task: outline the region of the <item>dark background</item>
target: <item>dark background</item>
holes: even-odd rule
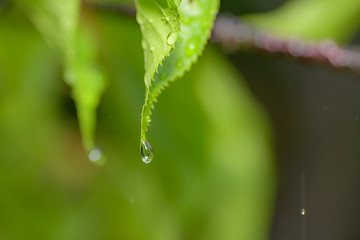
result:
[[[360,96],[360,72],[343,69],[335,69],[326,64],[299,60],[289,57],[254,51],[244,50],[231,55],[232,62],[243,74],[252,91],[265,107],[270,116],[275,129],[276,143],[276,158],[279,176],[276,210],[272,225],[271,240],[294,239],[359,239],[360,203]],[[223,1],[222,10],[236,15],[267,11],[274,9],[286,1],[251,1],[251,4],[243,1]],[[305,217],[299,214],[300,210],[305,203],[306,211]],[[359,34],[352,39],[351,44],[359,44]]]

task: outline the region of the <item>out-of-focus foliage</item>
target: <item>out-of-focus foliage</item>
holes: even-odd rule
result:
[[[78,24],[80,6],[81,2],[77,0],[56,1],[42,0],[30,1],[16,0],[20,8],[27,14],[49,44],[56,49],[61,57],[63,65],[65,81],[72,87],[72,96],[76,104],[78,119],[85,149],[90,152],[95,146],[94,139],[94,135],[96,123],[96,110],[99,104],[101,95],[105,87],[105,78],[102,72],[98,69],[96,60],[97,56],[97,44],[94,37],[89,29],[84,24]],[[103,163],[104,157],[97,162]]]
[[[157,70],[154,77],[154,80],[151,84],[146,82],[147,78],[145,73],[146,92],[145,103],[143,107],[141,123],[141,141],[146,143],[146,132],[151,120],[151,111],[160,93],[170,82],[183,75],[185,71],[190,69],[192,64],[196,61],[198,57],[202,52],[208,40],[219,5],[219,1],[217,0],[193,1],[183,0],[179,8],[179,11],[181,15],[181,32],[176,32],[172,31],[163,35],[164,40],[160,45],[155,45],[151,47],[146,44],[145,51],[145,64],[148,60],[146,56],[148,56],[150,47],[150,52],[156,53],[158,48],[162,49],[167,47],[172,44],[175,44],[174,49]],[[143,32],[143,36],[144,40],[151,39],[151,36],[144,35],[144,29]],[[140,12],[137,19],[145,19]],[[163,16],[158,20],[163,21],[169,16]],[[146,43],[151,41],[147,40]]]
[[[0,239],[142,239],[146,240],[193,239],[246,239],[251,240],[266,239],[269,226],[274,195],[274,177],[272,164],[270,132],[266,116],[248,91],[241,76],[231,65],[222,54],[210,47],[188,73],[162,96],[155,114],[151,133],[156,159],[151,165],[145,165],[139,160],[138,141],[140,110],[144,100],[143,61],[139,28],[135,20],[119,15],[84,8],[83,19],[86,23],[79,39],[79,49],[85,49],[84,60],[95,59],[90,34],[96,37],[99,66],[110,81],[99,109],[98,132],[98,142],[108,157],[108,164],[100,168],[90,164],[83,149],[67,87],[62,82],[62,61],[18,7],[13,7],[0,14],[0,155]]]
[[[275,10],[267,13],[254,14],[246,16],[245,18],[259,28],[284,37],[298,37],[309,40],[321,40],[329,38],[336,41],[343,42],[349,41],[354,34],[358,29],[360,21],[360,1],[356,0],[292,0]]]

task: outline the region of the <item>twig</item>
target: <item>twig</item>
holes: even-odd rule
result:
[[[226,51],[237,51],[248,48],[253,49],[257,49],[268,53],[285,55],[301,59],[319,62],[325,62],[336,68],[348,68],[352,70],[360,71],[360,54],[359,49],[352,47],[345,48],[341,47],[331,40],[326,40],[319,42],[306,41],[295,38],[282,39],[264,31],[256,29],[245,23],[242,23],[239,18],[227,15],[219,15],[216,20],[213,30],[211,40],[216,43],[220,44]]]

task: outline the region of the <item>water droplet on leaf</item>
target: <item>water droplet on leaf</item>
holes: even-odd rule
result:
[[[155,51],[155,47],[152,46],[150,49],[151,52],[154,52]]]
[[[187,56],[190,56],[196,53],[198,49],[198,44],[196,40],[194,39],[190,39],[187,43],[185,48],[185,52]]]
[[[143,162],[147,164],[151,162],[153,158],[153,153],[152,148],[148,141],[147,140],[143,141],[141,139],[141,146],[140,150],[142,159]]]
[[[154,21],[153,17],[152,19],[151,17],[149,20],[150,23],[153,23]]]
[[[167,44],[169,45],[173,45],[177,39],[178,33],[176,32],[171,32],[167,37]]]

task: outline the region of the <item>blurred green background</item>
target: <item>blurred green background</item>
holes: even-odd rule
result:
[[[99,63],[108,79],[108,87],[99,106],[96,142],[108,158],[107,164],[101,167],[90,162],[82,145],[74,106],[68,88],[62,78],[63,67],[55,52],[45,41],[21,10],[11,2],[0,14],[0,98],[0,149],[1,153],[0,170],[0,239],[154,239],[158,240],[183,239],[265,239],[269,228],[274,196],[274,178],[268,121],[262,109],[249,92],[239,73],[220,52],[210,45],[195,67],[182,79],[174,83],[160,98],[153,116],[153,123],[149,135],[155,155],[154,161],[147,166],[142,162],[139,154],[140,112],[144,100],[143,67],[143,56],[140,41],[140,32],[135,19],[113,13],[83,9],[83,16],[92,22],[99,48]]]
[[[82,145],[75,107],[70,89],[64,82],[63,73],[65,67],[57,51],[44,39],[22,7],[10,0],[0,0],[0,239],[104,239],[189,240],[193,239],[256,240],[269,239],[275,208],[278,175],[275,169],[274,133],[265,110],[247,87],[249,83],[255,93],[261,95],[255,86],[260,82],[246,82],[237,65],[242,65],[247,79],[262,78],[269,82],[278,80],[282,76],[269,76],[269,70],[260,78],[258,69],[271,68],[274,57],[268,59],[262,55],[233,55],[231,60],[216,46],[209,44],[200,59],[184,77],[173,83],[161,96],[153,114],[152,125],[148,134],[155,156],[152,164],[146,165],[141,161],[139,150],[140,117],[144,96],[144,68],[139,27],[134,18],[112,12],[83,7],[80,15],[87,29],[93,34],[98,50],[96,61],[107,81],[97,114],[96,144],[107,156],[107,162],[103,167],[91,163]],[[359,25],[360,7],[358,1],[346,1],[298,0],[277,10],[282,1],[239,1],[223,0],[222,11],[242,15],[256,26],[286,36],[295,34],[304,38],[317,40],[325,38],[346,42],[353,37]],[[330,28],[324,28],[329,21],[319,21],[311,27],[302,21],[310,15],[316,20],[329,16],[338,19]],[[293,73],[286,60],[279,60],[278,69]],[[112,1],[132,7],[133,1]],[[312,2],[318,7],[310,7]],[[340,10],[337,6],[347,6]],[[288,141],[293,137],[285,136]],[[287,95],[282,100],[292,97]]]

